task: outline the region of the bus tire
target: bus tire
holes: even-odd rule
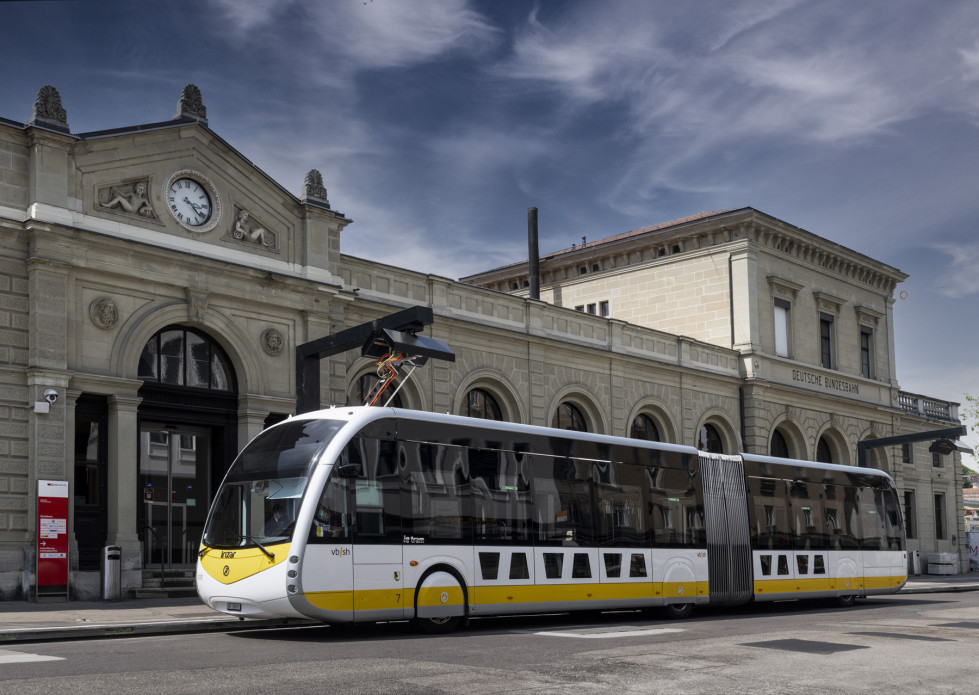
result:
[[[852,595],[841,595],[836,598],[836,602],[839,607],[847,608],[852,607],[855,603],[856,596],[851,594]]]
[[[417,630],[429,634],[445,634],[456,630],[467,618],[468,593],[464,582],[456,570],[448,566],[440,565],[428,570],[420,579],[415,594],[415,616],[411,622]],[[454,611],[456,615],[445,615]],[[420,605],[424,598],[425,606]]]
[[[463,620],[462,616],[450,616],[452,617],[432,618],[416,618],[411,621],[415,629],[426,634],[447,634],[456,630]]]
[[[672,620],[679,620],[688,618],[692,614],[693,608],[693,603],[675,604],[668,604],[664,607],[667,617]]]

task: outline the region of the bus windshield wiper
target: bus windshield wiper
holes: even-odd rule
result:
[[[275,557],[273,553],[268,550],[260,543],[254,537],[246,535],[242,537],[252,542],[271,560],[274,561]]]
[[[252,536],[248,535],[241,535],[236,538],[247,540],[255,544],[270,560],[274,561],[275,557],[273,553],[268,550]],[[199,556],[202,557],[210,548],[205,547],[200,551]]]

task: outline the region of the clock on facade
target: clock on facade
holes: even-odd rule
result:
[[[187,229],[197,232],[208,231],[216,226],[220,213],[220,207],[214,186],[198,172],[180,171],[170,176],[165,191],[167,207],[176,221]]]

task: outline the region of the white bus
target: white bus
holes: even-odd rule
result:
[[[241,617],[306,617],[333,623],[410,619],[429,632],[448,632],[469,617],[521,613],[662,607],[671,618],[686,617],[696,604],[726,605],[791,598],[829,597],[849,605],[855,597],[897,592],[908,577],[904,530],[893,480],[882,471],[751,455],[725,456],[678,445],[383,407],[337,407],[293,417],[262,432],[238,456],[220,486],[208,516],[196,573],[200,598],[217,611]]]

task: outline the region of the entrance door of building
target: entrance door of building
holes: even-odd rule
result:
[[[193,565],[200,542],[210,497],[210,481],[212,432],[206,428],[148,422],[142,422],[140,429],[137,514],[145,567]]]

